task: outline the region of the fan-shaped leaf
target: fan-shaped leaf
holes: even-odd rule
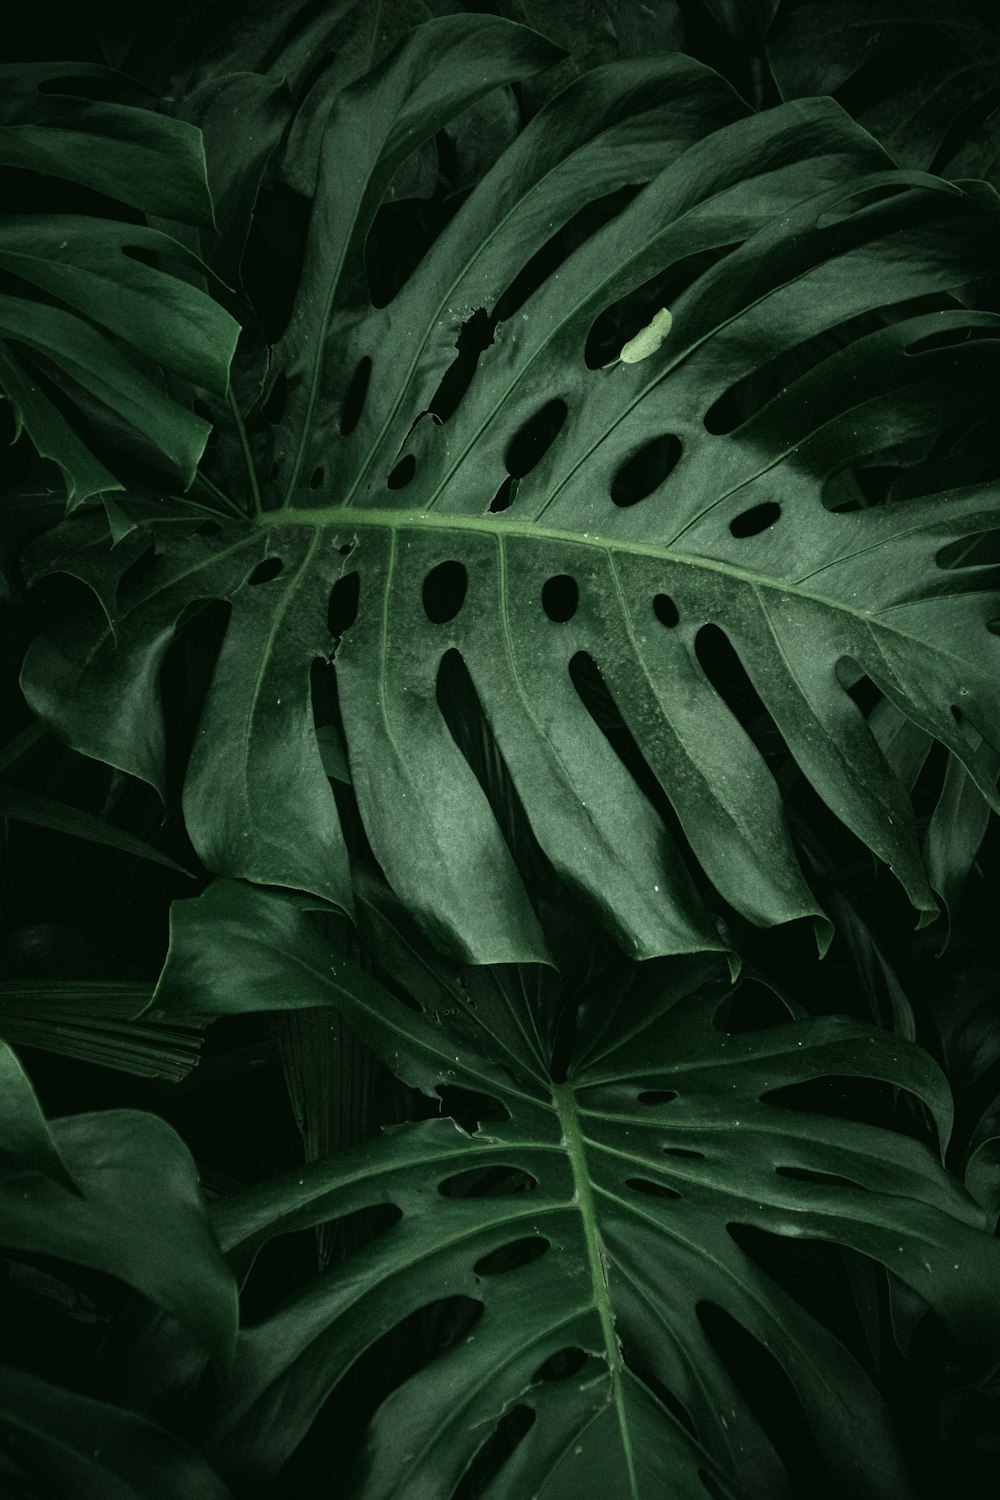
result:
[[[849,465],[987,411],[1000,361],[997,315],[956,310],[944,294],[994,263],[999,219],[992,198],[887,168],[883,153],[828,100],[790,104],[752,117],[719,77],[685,57],[606,67],[582,77],[531,122],[462,207],[388,306],[371,306],[363,250],[380,197],[404,156],[483,89],[545,58],[531,34],[492,19],[452,18],[423,27],[374,77],[341,93],[329,124],[305,263],[289,325],[274,352],[272,396],[285,404],[273,430],[262,418],[250,438],[270,462],[263,517],[209,534],[179,509],[157,510],[150,553],[132,536],[113,555],[85,520],[35,551],[35,572],[65,568],[93,585],[109,617],[91,630],[55,625],[30,654],[24,683],[31,702],[76,747],[160,784],[163,737],[152,692],[175,622],[200,599],[227,599],[233,608],[184,787],[191,839],[210,868],[350,904],[342,838],[311,722],[310,664],[332,655],[354,790],[372,849],[395,889],[440,943],[477,962],[543,958],[545,946],[518,871],[479,782],[456,745],[436,700],[444,657],[459,652],[535,836],[559,876],[594,904],[628,953],[643,956],[724,948],[676,837],[638,782],[660,786],[696,861],[731,907],[761,926],[822,913],[799,868],[771,770],[702,659],[707,625],[725,635],[797,766],[839,818],[893,868],[925,921],[937,910],[918,850],[910,802],[849,691],[862,674],[913,723],[948,746],[995,804],[990,747],[1000,741],[997,646],[979,572],[938,567],[937,556],[952,539],[996,526],[993,494],[986,486],[838,514],[823,505],[824,486]],[[445,398],[459,329],[480,315],[491,334],[462,395]],[[574,676],[580,664],[607,688],[633,749],[610,743]],[[670,312],[670,336],[639,362],[600,369],[663,311]],[[618,193],[609,222],[579,218]],[[907,317],[907,303],[936,296],[941,309]],[[579,245],[562,261],[569,224]]]
[[[451,1497],[504,1412],[525,1406],[535,1422],[486,1493],[591,1497],[729,1494],[768,1500],[785,1492],[781,1463],[757,1421],[737,1369],[706,1333],[705,1304],[726,1312],[770,1354],[794,1385],[830,1479],[874,1500],[909,1493],[875,1389],[845,1347],[756,1263],[741,1237],[741,1226],[785,1239],[830,1241],[871,1257],[916,1291],[985,1364],[995,1363],[1000,1321],[1000,1251],[979,1209],[921,1144],[891,1129],[829,1115],[783,1097],[788,1087],[831,1077],[886,1081],[923,1099],[946,1140],[951,1106],[943,1075],[919,1048],[843,1018],[800,1020],[752,1031],[726,1025],[727,990],[699,964],[626,965],[597,979],[583,996],[566,1080],[555,1078],[540,1019],[553,1010],[547,971],[467,969],[456,976],[375,901],[369,921],[383,967],[421,1003],[417,1011],[366,975],[361,983],[335,940],[325,955],[300,898],[225,884],[205,899],[174,905],[172,950],[157,999],[164,1016],[328,1002],[403,1079],[429,1092],[457,1087],[494,1101],[477,1130],[441,1118],[394,1128],[375,1140],[213,1206],[220,1239],[245,1269],[268,1237],[392,1204],[397,1221],[241,1337],[234,1373],[208,1396],[209,1447],[224,1474],[273,1472],[298,1444],[324,1400],[361,1355],[405,1318],[447,1293],[479,1315],[464,1336],[394,1390],[376,1413],[353,1494]],[[205,904],[227,909],[225,923],[212,922]]]

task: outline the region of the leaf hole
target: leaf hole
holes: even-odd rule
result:
[[[548,619],[554,623],[565,623],[572,619],[576,612],[579,602],[579,589],[574,579],[567,574],[559,574],[547,580],[541,591],[541,601],[543,610]]]
[[[742,513],[730,523],[729,530],[734,538],[744,538],[760,534],[774,524],[781,515],[781,507],[775,502],[764,502]]]
[[[589,1356],[584,1350],[578,1347],[567,1347],[557,1351],[547,1358],[536,1370],[531,1378],[530,1384],[547,1383],[568,1378],[580,1372],[588,1362]]]
[[[662,1148],[663,1154],[682,1159],[705,1160],[704,1152],[682,1147],[669,1146]]]
[[[648,1179],[634,1177],[626,1179],[625,1185],[632,1190],[643,1195],[672,1200],[679,1200],[682,1195],[676,1190]]]
[[[356,548],[358,544],[356,539],[341,544],[336,548],[339,554],[346,557],[352,554]]]
[[[453,413],[472,382],[481,355],[494,342],[494,322],[482,307],[474,311],[461,326],[456,341],[456,358],[444,375],[429,404],[429,411],[441,421],[446,421]]]
[[[416,473],[416,460],[414,454],[406,454],[395,465],[391,471],[386,482],[389,489],[395,491],[401,490],[410,484]]]
[[[207,520],[202,522],[196,527],[196,535],[218,535],[223,529],[221,522],[213,520]]]
[[[519,482],[513,475],[508,474],[490,504],[489,513],[501,513],[510,507],[516,495]]]
[[[506,1274],[530,1264],[541,1258],[550,1249],[550,1241],[542,1235],[529,1235],[508,1243],[486,1254],[475,1263],[474,1271],[477,1276],[489,1276]]]
[[[619,507],[627,508],[646,498],[664,482],[679,462],[683,450],[680,439],[675,434],[663,434],[642,445],[616,473],[611,486],[611,499]]]
[[[717,625],[707,624],[699,629],[695,641],[695,654],[706,678],[762,755],[771,760],[785,755],[784,741],[769,711],[757,691],[730,640]]]
[[[891,1129],[897,1115],[894,1085],[878,1078],[824,1075],[797,1083],[782,1085],[767,1091],[761,1096],[764,1103],[780,1109],[828,1116]]]
[[[425,578],[422,587],[422,602],[425,613],[430,623],[445,624],[455,618],[461,609],[465,599],[468,585],[468,575],[464,564],[454,560],[447,560],[435,566]]]
[[[516,479],[522,478],[534,469],[551,446],[564,424],[568,413],[568,407],[563,400],[556,398],[547,403],[520,428],[508,445],[505,456],[505,465],[509,475]]]
[[[509,1197],[531,1191],[537,1187],[537,1179],[522,1169],[507,1165],[493,1165],[469,1169],[451,1176],[439,1183],[437,1191],[443,1196],[453,1198]]]
[[[349,381],[342,401],[339,422],[339,433],[345,437],[350,436],[356,429],[362,416],[367,396],[372,368],[372,359],[368,356],[363,356],[359,361]]]
[[[441,1102],[441,1111],[450,1117],[469,1135],[474,1134],[478,1125],[503,1122],[511,1118],[509,1110],[498,1100],[488,1095],[456,1085],[438,1085],[435,1090]]]
[[[666,628],[673,628],[677,626],[680,618],[677,606],[673,599],[665,593],[660,593],[654,596],[652,603],[653,612],[657,620]]]
[[[547,282],[569,256],[590,237],[619,214],[636,195],[638,187],[628,185],[587,204],[568,219],[528,261],[516,275],[497,303],[494,316],[496,322],[508,319],[516,313],[534,292]]]
[[[678,1097],[675,1090],[644,1090],[637,1095],[637,1102],[644,1105],[652,1106],[672,1102]]]
[[[327,614],[327,623],[330,634],[338,642],[354,622],[358,611],[360,595],[360,575],[355,569],[337,580],[331,589]]]
[[[282,559],[278,557],[267,557],[258,563],[246,579],[247,586],[256,586],[271,581],[276,578],[282,573],[284,565]]]
[[[858,1192],[858,1184],[845,1177],[835,1174],[792,1166],[775,1166],[776,1175],[791,1180],[825,1186],[848,1189]]]
[[[478,1451],[449,1500],[477,1500],[490,1488],[491,1483],[536,1421],[537,1415],[532,1407],[518,1404],[500,1418],[494,1431]]]
[[[312,473],[309,480],[309,486],[310,490],[315,491],[319,489],[323,483],[325,478],[325,468],[321,465],[315,468]]]

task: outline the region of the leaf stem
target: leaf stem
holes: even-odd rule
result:
[[[251,514],[260,515],[263,509],[260,488],[243,418],[237,404],[230,384],[226,397],[235,425],[246,467],[252,503]]]
[[[245,514],[233,500],[230,496],[220,489],[218,485],[199,469],[195,476],[195,482],[200,484],[231,514],[241,519],[246,519]]]

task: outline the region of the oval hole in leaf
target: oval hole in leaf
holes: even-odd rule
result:
[[[477,1276],[488,1276],[504,1274],[532,1263],[546,1253],[550,1247],[550,1240],[539,1235],[526,1236],[502,1246],[480,1258],[475,1264],[474,1271]]]
[[[354,569],[337,580],[331,590],[327,615],[327,622],[330,633],[335,639],[339,639],[354,622],[358,611],[360,592],[360,574]]]
[[[364,356],[355,368],[347,387],[342,402],[339,423],[339,431],[342,436],[349,436],[357,427],[364,409],[372,368],[372,359],[368,356]]]
[[[774,524],[781,515],[781,507],[775,502],[764,502],[738,515],[730,524],[729,529],[734,538],[744,538],[759,534]]]
[[[566,623],[575,615],[579,601],[579,590],[575,580],[568,575],[560,574],[547,580],[541,591],[541,600],[543,609],[549,620],[555,623]]]
[[[528,1192],[537,1187],[537,1180],[528,1173],[514,1166],[499,1165],[471,1169],[452,1175],[438,1184],[438,1191],[442,1196],[455,1198],[484,1197],[507,1197]]]
[[[697,1150],[679,1147],[669,1146],[663,1148],[663,1154],[669,1155],[678,1158],[701,1160],[705,1159],[704,1153]]]
[[[256,586],[271,581],[280,575],[283,570],[283,560],[278,557],[267,557],[258,563],[246,579],[247,586]]]
[[[678,1097],[676,1091],[670,1090],[647,1090],[639,1093],[637,1097],[637,1102],[646,1105],[655,1105],[672,1102]]]
[[[775,1166],[776,1175],[791,1180],[858,1191],[858,1184],[845,1177],[830,1173],[792,1166]]]
[[[613,501],[619,507],[629,507],[646,498],[663,483],[676,466],[683,451],[680,439],[675,434],[662,434],[640,447],[617,472],[612,482],[610,494]]]
[[[667,628],[674,628],[679,622],[679,612],[673,599],[667,594],[662,593],[655,595],[652,604],[653,612],[659,622]]]
[[[221,522],[213,520],[206,520],[199,524],[196,529],[196,534],[201,535],[215,535],[221,532],[223,528]]]
[[[625,1185],[634,1191],[644,1195],[674,1200],[679,1200],[682,1195],[677,1191],[664,1185],[642,1178],[630,1178],[626,1180]]]
[[[425,614],[431,623],[440,624],[448,622],[457,616],[464,602],[468,584],[468,575],[464,564],[454,560],[447,560],[435,566],[425,578],[422,589],[422,601]]]
[[[321,465],[315,468],[310,477],[309,482],[309,488],[314,491],[320,488],[324,481],[325,477],[325,468]]]
[[[509,475],[515,478],[522,478],[534,469],[551,446],[566,420],[569,409],[563,400],[554,397],[520,428],[508,445],[505,456],[505,465]]]
[[[531,1377],[531,1384],[550,1382],[567,1378],[579,1372],[587,1362],[589,1355],[580,1347],[568,1347],[556,1351],[539,1366]]]
[[[386,482],[389,489],[395,491],[405,488],[412,480],[416,472],[416,460],[414,454],[407,454],[399,460],[390,473]]]

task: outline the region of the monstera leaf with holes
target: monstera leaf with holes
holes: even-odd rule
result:
[[[206,292],[166,272],[158,261],[204,272],[200,259],[174,238],[147,226],[83,213],[39,212],[32,198],[33,212],[8,212],[0,218],[0,395],[13,406],[16,433],[26,431],[40,454],[60,466],[70,507],[124,487],[105,462],[107,443],[126,432],[147,463],[160,461],[177,484],[190,484],[210,430],[208,423],[170,396],[161,376],[164,371],[206,389],[225,393],[239,326]],[[101,99],[99,93],[119,90],[122,82],[111,70],[93,65],[43,63],[0,67],[0,167],[8,169],[7,195],[18,194],[21,171],[56,177],[149,214],[166,215],[189,224],[212,225],[212,206],[199,131],[145,108]]]
[[[73,519],[33,549],[33,576],[63,570],[91,586],[101,608],[54,621],[28,657],[23,683],[32,706],[75,747],[163,787],[164,731],[157,682],[176,625],[216,599],[230,615],[184,779],[184,816],[197,851],[213,871],[313,893],[350,911],[352,896],[344,839],[317,742],[312,694],[331,660],[349,767],[367,838],[390,883],[439,945],[477,963],[545,958],[537,915],[495,814],[441,707],[441,671],[463,665],[514,793],[550,868],[598,911],[625,951],[636,958],[725,948],[704,896],[708,882],[743,919],[765,926],[823,912],[798,863],[776,778],[701,656],[706,627],[727,638],[796,767],[842,822],[894,870],[924,921],[937,909],[918,849],[910,797],[869,728],[854,689],[875,693],[954,754],[992,805],[1000,706],[990,575],[940,565],[950,543],[996,526],[995,493],[984,484],[863,508],[836,487],[845,469],[985,418],[1000,365],[1000,316],[963,309],[948,293],[994,265],[1000,216],[991,190],[895,169],[873,140],[828,99],[797,101],[754,115],[714,72],[680,55],[607,65],[577,79],[528,123],[383,306],[369,292],[365,247],[395,173],[417,147],[491,89],[545,67],[554,51],[536,34],[493,17],[455,16],[425,24],[371,75],[338,93],[325,133],[305,252],[286,329],[272,350],[265,400],[244,415],[247,469],[216,480],[247,520],[214,519],[183,501],[125,504],[135,528],[113,551],[94,518]],[[609,693],[631,748],[611,744],[578,687],[581,670]]]
[[[775,1499],[785,1494],[784,1435],[753,1397],[752,1381],[788,1376],[816,1442],[819,1482],[875,1500],[910,1494],[876,1390],[853,1353],[760,1262],[760,1243],[829,1241],[886,1267],[933,1308],[981,1370],[996,1362],[1000,1324],[1000,1249],[982,1212],[925,1145],[884,1125],[849,1118],[861,1080],[881,1080],[922,1100],[945,1142],[952,1108],[944,1077],[920,1049],[843,1017],[746,1022],[754,985],[734,994],[706,959],[614,964],[595,973],[580,994],[559,997],[547,968],[458,968],[439,959],[376,888],[358,887],[363,940],[393,982],[392,992],[357,960],[349,925],[309,898],[220,880],[200,899],[174,904],[170,955],[153,1004],[162,1019],[331,1005],[398,1076],[434,1097],[472,1091],[462,1126],[446,1116],[395,1127],[363,1145],[213,1204],[215,1231],[243,1275],[270,1237],[375,1210],[378,1232],[241,1334],[232,1376],[201,1390],[204,1449],[231,1483],[276,1472],[296,1448],[331,1391],[353,1384],[355,1363],[376,1347],[384,1372],[391,1331],[426,1307],[450,1298],[451,1340],[398,1378],[374,1415],[348,1494],[360,1497],[486,1495]],[[718,1335],[720,1317],[739,1325],[756,1351],[758,1373],[749,1377],[739,1345]],[[835,1077],[843,1088],[837,1119],[807,1088]]]

